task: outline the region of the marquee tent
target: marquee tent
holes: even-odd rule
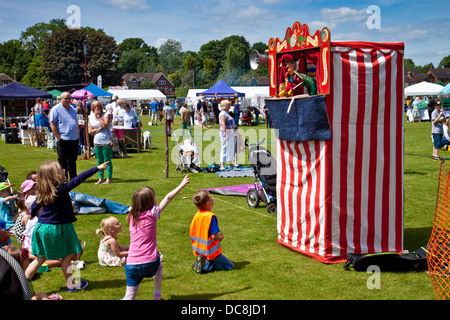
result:
[[[450,83],[448,84],[438,92],[441,94],[450,94]]]
[[[46,92],[52,94],[54,100],[56,100],[58,97],[59,96],[63,93],[62,91],[56,89]]]
[[[262,104],[264,103],[263,99],[270,96],[269,93],[269,86],[231,86],[232,89],[238,92],[245,93],[245,98],[251,105]],[[195,101],[201,98],[200,96],[197,96],[197,94],[205,91],[207,89],[189,89],[188,93],[186,98],[190,98],[191,101]]]
[[[238,92],[232,88],[222,80],[221,80],[212,87],[202,92],[200,92],[196,93],[196,96],[201,97],[211,98],[214,97],[227,98],[244,97],[245,95],[244,93]]]
[[[111,97],[113,94],[103,89],[92,83],[91,84],[84,88],[85,89],[90,92],[96,97]]]
[[[45,92],[29,87],[17,82],[14,82],[10,84],[2,87],[0,87],[0,99],[34,99],[38,98],[49,99],[53,99],[52,94]]]
[[[423,95],[430,96],[434,96],[439,94],[440,90],[444,88],[442,85],[440,85],[424,81],[417,84],[409,86],[404,89],[404,94],[407,96]]]
[[[6,110],[2,110],[5,108],[1,108],[1,100],[16,99],[25,99],[26,112],[28,115],[28,99],[37,99],[35,98],[51,99],[51,103],[53,98],[52,94],[45,92],[29,87],[17,82],[12,83],[7,85],[0,88],[0,116],[4,111],[6,114]]]
[[[166,97],[161,91],[154,89],[142,89],[122,90],[111,89],[107,91],[113,95],[116,95],[120,98],[124,100],[130,101],[131,100],[151,100],[154,98],[159,99],[157,100],[162,99],[165,101]]]

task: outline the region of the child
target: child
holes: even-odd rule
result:
[[[30,217],[30,213],[28,209],[25,204],[25,200],[23,196],[19,196],[17,200],[18,215],[16,217],[14,226],[11,229],[16,238],[17,242],[22,245],[23,234],[26,228],[27,223]]]
[[[204,273],[221,270],[230,270],[234,269],[234,264],[222,254],[221,241],[225,238],[219,229],[216,215],[210,211],[214,204],[214,199],[208,191],[200,191],[193,197],[193,201],[199,210],[195,215],[191,223],[189,235],[190,235],[194,256],[198,257],[194,263],[193,268],[197,273]]]
[[[209,108],[209,123],[212,123],[213,127],[214,128],[215,128],[216,118],[215,120],[215,115],[212,109],[213,108]]]
[[[107,162],[85,171],[66,182],[65,171],[57,161],[46,161],[39,167],[37,182],[37,199],[33,204],[31,210],[31,216],[35,217],[41,209],[38,221],[32,235],[32,254],[37,257],[28,267],[25,272],[27,279],[32,279],[39,267],[47,260],[54,260],[61,259],[61,270],[65,279],[66,287],[66,292],[71,292],[81,290],[87,287],[87,281],[83,281],[76,283],[73,282],[70,271],[71,261],[74,256],[82,253],[82,247],[75,231],[73,224],[76,220],[69,194],[71,190],[96,173],[100,170],[105,170],[107,166]]]
[[[200,111],[198,111],[197,114],[197,122],[198,122],[197,126],[200,128],[202,128],[202,115]]]
[[[441,160],[439,156],[439,151],[444,145],[442,144],[443,132],[444,134],[442,120],[444,120],[443,109],[441,109],[441,105],[438,101],[438,103],[436,103],[435,108],[431,115],[432,128],[431,133],[432,131],[433,145],[433,155],[431,158],[434,160],[440,161]]]
[[[6,225],[6,221],[5,221],[2,219],[0,219],[0,250],[3,248],[9,248],[13,246],[11,236],[10,238],[10,233],[6,230],[5,229]]]
[[[19,264],[22,268],[24,270],[26,269],[27,261],[28,257],[26,256],[28,252],[27,250],[21,249],[17,247],[11,247],[6,249],[6,253],[7,251]],[[33,286],[30,280],[28,280],[28,282],[30,289],[31,300],[62,300],[62,296],[55,294],[53,294],[49,296],[43,292],[35,293],[34,290]]]
[[[117,238],[117,234],[122,231],[120,223],[117,218],[113,217],[109,217],[102,220],[100,224],[100,229],[95,230],[97,235],[101,234],[104,236],[100,243],[98,251],[98,256],[100,266],[124,266],[126,262],[126,258],[128,255],[128,247],[120,246]]]
[[[125,297],[121,300],[134,300],[140,284],[144,277],[153,277],[154,285],[154,300],[161,300],[161,295],[162,273],[163,269],[157,247],[156,235],[157,231],[157,221],[160,217],[160,213],[164,210],[169,203],[189,182],[189,176],[186,175],[179,186],[166,195],[158,206],[154,190],[149,187],[143,187],[139,189],[133,194],[132,207],[127,218],[129,223],[130,237],[130,245],[128,253],[127,263],[125,266],[127,287]]]
[[[14,224],[15,212],[15,206],[14,202],[18,197],[17,192],[13,190],[14,194],[11,193],[11,188],[15,185],[12,185],[6,182],[0,182],[0,218],[6,222],[5,230],[9,230]]]

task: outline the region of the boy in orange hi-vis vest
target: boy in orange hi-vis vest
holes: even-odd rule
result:
[[[226,257],[222,254],[221,241],[224,237],[218,226],[217,217],[211,210],[214,204],[214,199],[208,191],[200,191],[193,197],[193,201],[199,210],[195,215],[190,226],[190,236],[192,245],[193,253],[196,259],[192,267],[195,272],[200,273],[207,273],[212,271],[225,270],[230,270],[234,269],[234,264]]]

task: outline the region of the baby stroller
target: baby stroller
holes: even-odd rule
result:
[[[248,156],[250,165],[252,166],[254,175],[254,188],[249,189],[247,193],[247,202],[250,207],[256,208],[259,206],[260,200],[267,204],[267,213],[277,213],[276,186],[276,163],[274,158],[269,151],[260,146],[264,141],[264,140],[260,143],[250,145]]]
[[[173,132],[175,139],[176,143],[177,165],[176,170],[180,170],[183,173],[188,172],[197,173],[203,171],[199,166],[199,154],[194,139],[189,134],[189,138],[184,140],[183,145],[179,145],[175,132]]]

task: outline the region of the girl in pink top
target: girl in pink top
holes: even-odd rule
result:
[[[186,174],[180,185],[166,195],[158,206],[155,193],[151,187],[143,187],[139,189],[133,194],[132,203],[132,207],[128,214],[128,219],[130,235],[130,244],[128,254],[127,262],[125,266],[127,287],[125,297],[121,300],[134,300],[141,282],[144,278],[153,277],[154,287],[154,300],[161,300],[161,296],[162,272],[163,268],[160,262],[159,253],[157,247],[157,221],[160,217],[160,213],[164,210],[169,203],[189,182],[189,178]]]

